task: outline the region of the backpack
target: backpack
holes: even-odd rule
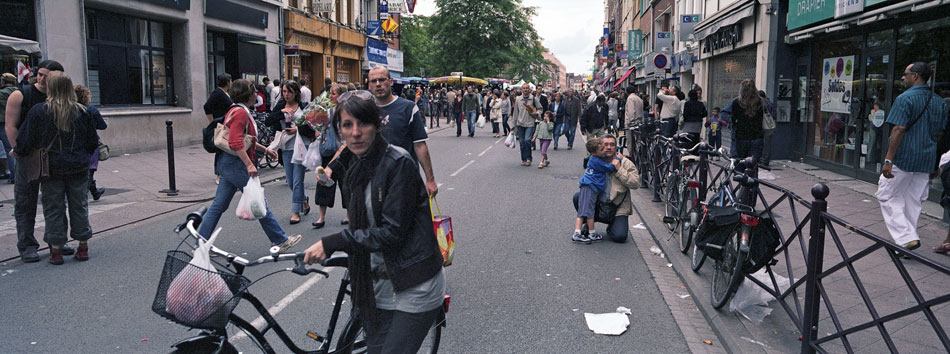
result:
[[[217,117],[212,120],[207,126],[202,129],[202,145],[205,151],[209,153],[217,153],[222,151],[216,147],[214,143],[214,133],[215,129],[218,124],[223,124],[224,117]]]

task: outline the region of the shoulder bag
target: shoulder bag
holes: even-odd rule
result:
[[[776,128],[776,123],[774,119],[769,111],[767,104],[765,100],[761,100],[762,104],[763,115],[762,124],[762,130],[772,130]]]
[[[49,150],[53,144],[59,137],[59,132],[57,128],[57,133],[48,145],[47,147],[34,150],[34,151],[27,155],[22,157],[17,160],[18,166],[26,171],[25,176],[29,183],[38,182],[46,179],[50,177],[49,157]]]
[[[619,207],[619,205],[623,203],[629,194],[629,191],[627,191],[622,199],[616,204],[612,203],[608,201],[602,202],[598,201],[595,208],[595,221],[598,222],[608,224],[612,224],[616,216],[617,210]]]
[[[214,146],[224,152],[233,155],[237,155],[236,151],[230,148],[228,140],[230,129],[226,124],[232,116],[235,109],[244,109],[239,107],[233,107],[228,112],[223,122],[216,126],[214,133]],[[242,150],[246,150],[249,145],[254,143],[254,136],[247,134],[247,128],[244,133],[243,138]],[[248,124],[254,124],[253,122]]]

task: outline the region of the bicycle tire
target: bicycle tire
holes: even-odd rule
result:
[[[214,353],[227,354],[238,354],[239,352],[234,345],[229,342],[225,342],[221,351],[218,351],[219,347],[218,344],[211,341],[202,341],[180,346],[169,354],[210,354]]]
[[[735,292],[744,278],[741,268],[744,261],[744,254],[738,248],[741,228],[737,226],[727,241],[723,246],[722,261],[716,260],[713,272],[713,279],[710,293],[713,307],[718,310],[724,306]]]
[[[665,215],[667,219],[672,218],[673,222],[669,223],[665,223],[667,227],[670,231],[675,231],[680,222],[679,218],[680,214],[678,207],[680,197],[679,199],[678,187],[668,186],[666,192],[666,200]],[[675,176],[671,178],[671,183],[675,183],[676,178]]]
[[[350,319],[344,328],[339,339],[335,353],[348,354],[361,354],[367,352],[365,337],[365,331],[361,322]],[[417,352],[419,354],[437,354],[441,339],[441,334],[442,328],[441,323],[437,321],[430,328],[422,344]]]
[[[693,242],[690,255],[691,259],[691,268],[693,271],[698,273],[699,269],[701,269],[707,257],[699,247]]]
[[[686,187],[683,192],[680,193],[680,210],[679,233],[679,245],[680,251],[684,254],[688,253],[692,239],[693,234],[697,226],[692,224],[692,220],[698,218],[693,218],[691,214],[697,211],[693,204],[693,200],[697,198],[697,192],[694,188]]]

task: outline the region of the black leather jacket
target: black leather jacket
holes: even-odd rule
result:
[[[346,229],[339,233],[323,238],[325,254],[329,255],[338,250],[346,251],[356,247],[361,247],[371,252],[382,252],[386,265],[387,272],[396,291],[405,290],[432,278],[441,270],[443,261],[433,228],[428,196],[416,163],[405,149],[389,144],[370,184],[371,188],[372,205],[376,227],[354,230]],[[333,176],[343,176],[348,160],[356,157],[348,150],[344,150],[339,158],[330,163],[329,167],[333,170]]]

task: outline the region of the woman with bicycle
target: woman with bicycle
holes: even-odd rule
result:
[[[332,122],[347,146],[329,167],[349,195],[348,213],[351,222],[348,229],[325,237],[306,250],[305,261],[310,264],[321,262],[336,251],[345,251],[349,256],[349,271],[356,314],[366,330],[369,353],[415,353],[441,311],[445,292],[445,278],[442,268],[443,260],[433,231],[428,195],[416,163],[405,150],[387,143],[381,133],[382,124],[379,109],[369,91],[355,91],[341,95]]]

